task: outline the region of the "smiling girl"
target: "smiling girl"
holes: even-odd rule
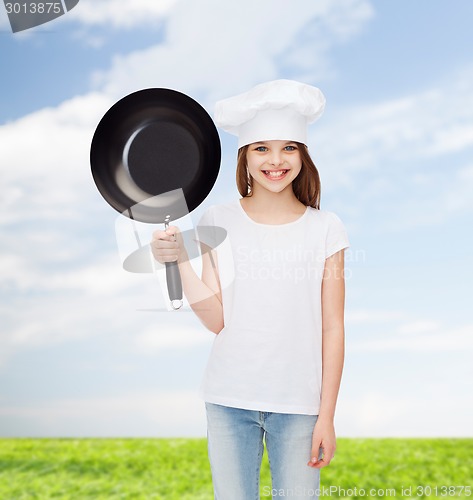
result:
[[[317,498],[321,469],[331,463],[336,447],[334,416],[344,360],[344,250],[349,244],[344,225],[334,213],[320,210],[320,178],[307,149],[307,127],[323,113],[325,98],[318,88],[290,80],[277,80],[259,85],[248,92],[216,103],[216,124],[238,137],[237,184],[241,199],[207,209],[199,225],[221,227],[226,230],[230,251],[224,251],[224,244],[214,249],[202,242],[202,278],[198,277],[190,264],[179,231],[175,226],[155,233],[152,245],[154,256],[160,262],[178,261],[185,294],[193,310],[207,328],[216,334],[201,389],[207,412],[208,448],[216,500],[242,500],[259,498],[259,473],[265,442],[271,469],[273,497]]]

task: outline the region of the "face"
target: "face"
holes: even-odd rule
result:
[[[262,188],[274,192],[280,192],[286,189],[292,189],[292,182],[297,176],[301,170],[302,166],[302,162],[297,143],[288,141],[275,140],[253,143],[249,145],[247,153],[247,163],[249,173],[253,179],[253,192]]]

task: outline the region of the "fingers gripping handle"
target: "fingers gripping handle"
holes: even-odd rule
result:
[[[169,262],[165,263],[166,269],[166,277],[168,292],[171,303],[172,308],[176,310],[181,308],[183,304],[182,282],[177,262]],[[169,227],[170,216],[168,215],[165,219],[165,230]]]

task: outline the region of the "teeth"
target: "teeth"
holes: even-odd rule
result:
[[[279,177],[283,175],[288,171],[286,170],[281,170],[279,171],[263,171],[265,174],[270,176],[271,177],[275,177],[273,178]]]

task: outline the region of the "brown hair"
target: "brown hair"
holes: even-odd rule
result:
[[[320,210],[321,183],[318,171],[313,161],[310,156],[307,146],[299,142],[295,142],[299,149],[302,162],[302,167],[299,174],[292,183],[293,191],[298,200],[306,206],[310,206]],[[236,177],[237,188],[242,197],[252,196],[253,180],[248,171],[246,158],[249,145],[241,147],[238,151]]]

